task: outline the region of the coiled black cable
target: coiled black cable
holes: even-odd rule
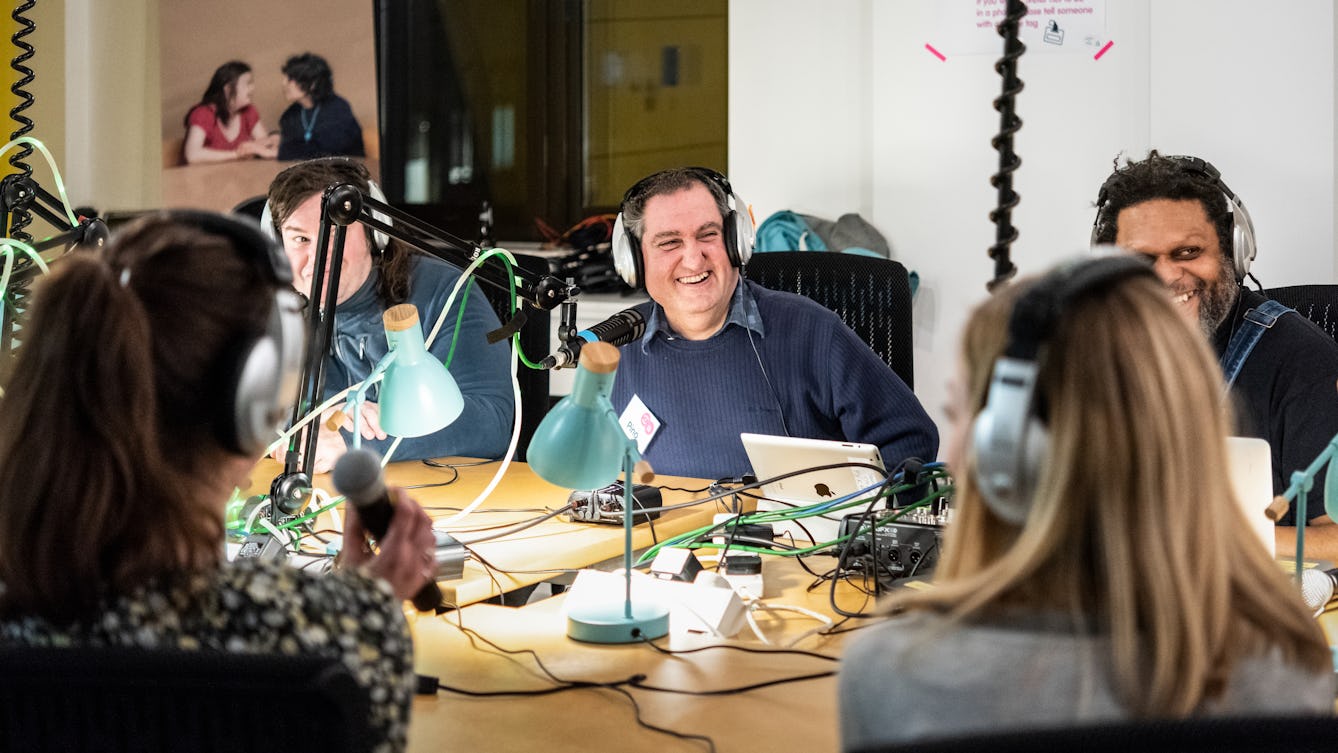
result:
[[[1004,41],[1004,54],[995,64],[994,69],[1002,78],[1002,94],[992,103],[1000,115],[1000,131],[990,142],[999,153],[999,169],[989,180],[998,191],[997,206],[988,216],[996,226],[996,239],[988,254],[994,261],[994,277],[986,286],[991,291],[1011,279],[1017,273],[1010,257],[1010,247],[1019,234],[1011,222],[1011,211],[1019,203],[1019,195],[1013,190],[1012,175],[1022,162],[1013,149],[1013,135],[1020,129],[1022,122],[1015,112],[1015,97],[1025,87],[1017,75],[1017,61],[1027,47],[1018,39],[1019,22],[1028,12],[1023,0],[1008,0],[1004,19],[996,29]]]
[[[19,74],[19,78],[11,87],[11,92],[21,100],[10,111],[10,117],[19,127],[11,134],[11,140],[25,135],[33,130],[34,122],[22,113],[34,104],[35,98],[25,87],[34,80],[34,71],[24,64],[34,56],[34,47],[24,39],[35,31],[35,23],[23,15],[35,6],[36,0],[24,0],[10,15],[21,28],[12,35],[12,43],[20,52],[11,60],[11,67]],[[32,222],[28,212],[20,208],[10,208],[11,222],[7,229],[8,237],[30,243],[32,239],[23,229]],[[9,159],[9,164],[26,178],[32,176],[32,166],[25,161],[34,152],[31,146],[24,142]]]

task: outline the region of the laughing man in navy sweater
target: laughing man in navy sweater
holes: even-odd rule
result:
[[[863,442],[877,445],[889,468],[910,457],[932,461],[939,445],[936,427],[906,384],[831,311],[800,295],[769,290],[742,278],[740,268],[752,251],[753,227],[749,211],[720,173],[704,168],[674,168],[654,174],[633,185],[624,198],[614,241],[614,260],[620,274],[634,287],[643,287],[652,300],[637,307],[648,323],[643,338],[621,347],[621,362],[612,394],[614,407],[641,435],[650,435],[642,453],[658,473],[713,479],[738,476],[751,471],[739,434],[744,432]]]

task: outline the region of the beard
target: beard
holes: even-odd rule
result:
[[[1233,309],[1239,294],[1239,286],[1235,279],[1235,271],[1231,263],[1223,253],[1221,268],[1216,282],[1205,282],[1200,292],[1200,300],[1198,309],[1199,325],[1207,338],[1212,341],[1218,328]]]

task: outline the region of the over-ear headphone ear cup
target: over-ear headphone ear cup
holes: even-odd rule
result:
[[[1249,273],[1252,262],[1255,258],[1257,250],[1252,220],[1244,207],[1235,196],[1227,196],[1232,210],[1232,252],[1233,267],[1237,281],[1243,281]]]
[[[223,412],[218,425],[218,438],[226,448],[245,455],[257,455],[278,436],[297,397],[304,349],[304,327],[300,299],[293,291],[281,288],[276,290],[264,333],[239,345],[226,362],[231,364],[226,383],[230,389],[223,402]]]
[[[273,211],[270,203],[267,199],[263,206],[259,220],[261,232],[268,238],[277,243],[281,243],[281,240],[274,226]]]
[[[624,222],[623,215],[620,211],[616,218],[612,232],[611,245],[611,251],[615,270],[623,281],[633,288],[640,288],[643,283],[642,264],[640,243],[631,234]]]
[[[1036,491],[1042,466],[1048,453],[1048,431],[1037,417],[1028,417],[1012,451],[1002,451],[991,439],[998,428],[995,424],[998,415],[986,409],[980,413],[973,424],[971,452],[974,459],[975,480],[983,501],[999,518],[1011,524],[1020,526],[1025,523]]]
[[[970,450],[975,460],[976,478],[983,500],[1001,519],[1019,526],[1026,518],[1047,444],[1045,428],[1035,413],[1039,366],[1036,361],[1005,356],[996,359],[991,375],[987,403],[973,421]]]
[[[389,246],[390,238],[388,234],[377,229],[373,234],[374,250],[379,253],[384,252]],[[389,204],[381,188],[376,181],[368,180],[368,193],[370,197],[382,203]],[[375,211],[371,212],[373,218],[388,225],[392,224],[390,217],[383,212]]]
[[[724,219],[723,238],[728,260],[733,267],[742,267],[738,244],[737,211],[731,211]]]
[[[735,266],[741,267],[747,264],[753,252],[755,244],[756,229],[753,223],[750,209],[737,194],[733,194],[735,208],[732,213],[734,233],[734,254],[737,261]]]
[[[279,348],[271,337],[267,335],[249,341],[238,354],[237,373],[233,382],[235,390],[231,400],[226,403],[230,408],[224,420],[220,438],[228,448],[243,455],[258,455],[268,442],[276,436],[275,431],[282,418],[273,415],[280,378]]]

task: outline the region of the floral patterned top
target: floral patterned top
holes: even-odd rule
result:
[[[254,653],[311,654],[341,658],[361,685],[370,689],[371,721],[379,753],[404,750],[414,682],[411,639],[401,606],[386,583],[349,569],[318,576],[281,563],[244,560],[220,566],[216,571],[147,584],[132,593],[110,598],[95,620],[68,625],[54,625],[36,616],[0,623],[0,643],[23,645],[106,645]]]

